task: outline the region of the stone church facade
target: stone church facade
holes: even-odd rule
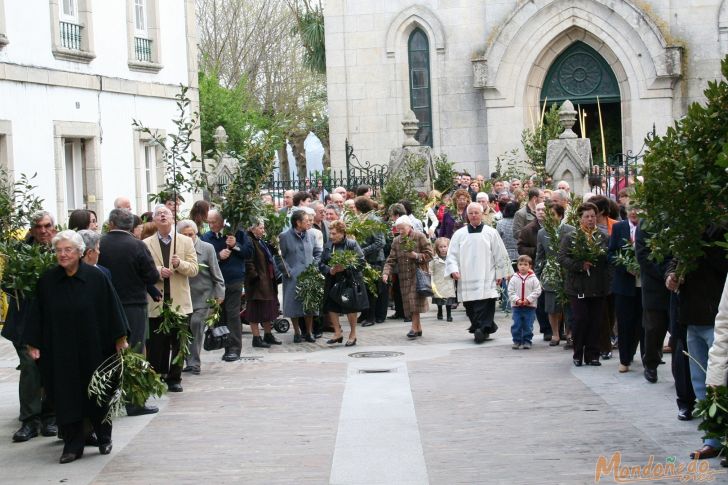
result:
[[[640,151],[645,136],[655,126],[659,134],[685,113],[690,102],[701,101],[708,81],[720,78],[720,61],[728,52],[728,0],[326,0],[325,13],[327,69],[332,167],[337,169],[345,166],[345,141],[349,140],[360,160],[386,164],[390,150],[403,144],[402,122],[411,108],[421,123],[417,138],[470,172],[486,174],[494,169],[497,156],[520,146],[522,130],[538,122],[542,106],[569,99],[595,113],[597,97],[601,108],[612,114],[604,121],[611,134],[612,151]],[[599,130],[593,114],[587,124],[589,137]]]

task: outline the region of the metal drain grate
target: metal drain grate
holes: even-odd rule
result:
[[[257,361],[262,360],[263,357],[261,356],[241,356],[240,359],[242,361]]]
[[[369,351],[367,352],[358,352],[350,354],[349,353],[349,357],[356,358],[382,358],[397,357],[405,354],[401,352],[387,351]]]

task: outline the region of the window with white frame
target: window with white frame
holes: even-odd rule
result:
[[[92,0],[59,0],[50,2],[52,38],[52,51],[55,58],[87,63],[94,59],[93,46],[92,11],[91,4]]]
[[[163,67],[160,63],[159,27],[158,10],[158,0],[127,0],[129,60],[128,65],[131,70],[150,72],[158,72]]]
[[[153,209],[152,204],[149,200],[149,194],[156,193],[158,188],[157,183],[157,167],[156,150],[153,145],[146,143],[142,145],[144,166],[144,181],[142,185],[143,189],[143,199],[145,202],[145,207],[150,211]]]
[[[77,0],[62,0],[61,3],[60,19],[63,21],[70,22],[78,24],[79,19],[78,16],[78,4]]]
[[[135,34],[140,37],[147,37],[147,23],[146,4],[146,0],[134,0],[134,12]]]
[[[86,208],[87,197],[88,195],[86,179],[86,166],[84,154],[84,143],[82,139],[64,139],[64,160],[66,189],[65,198],[65,204],[68,212],[77,209]]]

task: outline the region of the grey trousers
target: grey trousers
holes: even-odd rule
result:
[[[224,321],[230,332],[228,336],[228,347],[225,349],[226,353],[230,352],[240,354],[242,346],[242,327],[240,318],[241,304],[241,294],[243,285],[243,281],[235,283],[225,283],[225,293],[223,305],[223,315]]]
[[[190,326],[193,337],[190,347],[190,353],[186,359],[186,365],[189,366],[199,368],[201,363],[200,356],[204,338],[204,320],[208,317],[210,310],[209,308],[198,308],[200,309],[195,309],[191,315]]]
[[[147,304],[134,304],[128,305],[124,304],[123,307],[129,325],[130,335],[128,341],[130,347],[134,350],[140,353],[144,353],[144,349],[145,343],[148,337],[148,308]]]

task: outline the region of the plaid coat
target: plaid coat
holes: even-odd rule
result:
[[[416,243],[415,252],[420,256],[418,261],[407,257],[400,247],[401,241],[401,236],[397,236],[392,243],[391,250],[383,270],[383,275],[391,275],[394,266],[398,266],[398,275],[405,315],[409,317],[413,313],[426,313],[429,309],[430,303],[428,298],[416,294],[416,266],[429,274],[429,261],[435,256],[427,236],[423,233],[412,230],[408,236]]]

